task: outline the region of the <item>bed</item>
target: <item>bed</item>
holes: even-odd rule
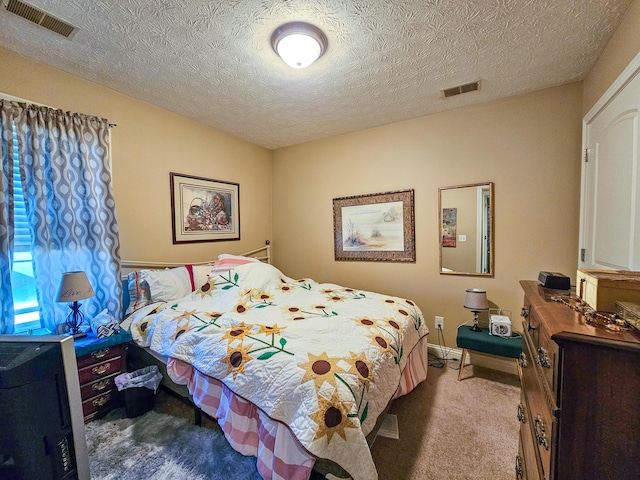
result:
[[[304,279],[291,279],[271,264],[268,246],[266,258],[249,255],[262,249],[240,255],[221,255],[211,265],[173,266],[168,270],[136,270],[129,273],[125,282],[130,296],[127,316],[121,325],[130,331],[136,345],[129,356],[139,365],[159,363],[167,377],[163,382],[175,392],[190,398],[197,407],[218,421],[229,443],[240,453],[255,456],[258,471],[264,479],[309,479],[313,470],[330,478],[377,479],[377,473],[369,450],[380,423],[394,398],[409,393],[427,375],[426,327],[422,313],[415,303],[407,299]],[[156,280],[164,273],[166,278],[180,274],[181,280]],[[182,285],[187,280],[192,290]]]

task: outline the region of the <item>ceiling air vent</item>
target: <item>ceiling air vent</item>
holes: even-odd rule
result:
[[[39,25],[67,38],[71,38],[76,33],[77,28],[67,23],[52,16],[45,12],[18,0],[9,0],[5,6],[6,10],[19,16],[29,21]]]
[[[479,90],[480,86],[480,81],[475,81],[477,82],[473,82],[457,86],[445,89],[442,90],[442,93],[445,98],[473,91]]]

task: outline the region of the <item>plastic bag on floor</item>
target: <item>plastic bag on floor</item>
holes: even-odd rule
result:
[[[119,391],[126,389],[137,387],[145,387],[155,392],[157,389],[162,379],[162,375],[159,370],[158,366],[154,365],[133,371],[121,374],[115,377],[114,381]]]

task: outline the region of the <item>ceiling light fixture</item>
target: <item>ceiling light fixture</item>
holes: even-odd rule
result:
[[[315,61],[326,51],[328,44],[326,35],[316,26],[303,22],[291,22],[278,27],[273,33],[271,39],[271,43],[274,50],[288,65],[294,68],[304,68],[310,65]]]

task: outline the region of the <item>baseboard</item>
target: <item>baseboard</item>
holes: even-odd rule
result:
[[[515,375],[518,375],[518,370],[516,365],[514,359],[496,356],[468,350],[464,365],[472,364],[491,369]],[[447,347],[443,347],[439,345],[428,343],[428,352],[439,358],[455,359],[459,362],[462,355],[462,349]]]

